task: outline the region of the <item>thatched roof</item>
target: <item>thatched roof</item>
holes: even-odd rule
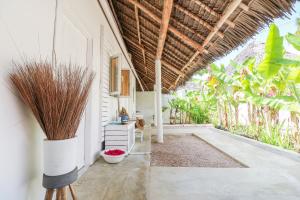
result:
[[[218,58],[227,54],[246,41],[263,27],[267,23],[271,22],[274,18],[287,16],[291,12],[295,0],[173,0],[167,2],[172,2],[171,13],[169,19],[165,13],[167,0],[110,0],[111,6],[128,49],[132,57],[132,61],[141,80],[145,90],[153,90],[153,85],[155,82],[155,66],[154,62],[157,55],[159,39],[161,36],[162,22],[169,21],[166,31],[166,38],[163,42],[162,57],[162,84],[165,93],[175,88],[190,78],[195,71],[205,67]],[[166,17],[162,21],[162,14]]]

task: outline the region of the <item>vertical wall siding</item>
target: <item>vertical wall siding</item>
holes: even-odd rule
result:
[[[25,1],[21,0],[7,0],[1,1],[0,12],[0,91],[1,96],[0,105],[0,154],[2,165],[0,165],[0,200],[38,200],[43,199],[44,193],[44,189],[41,184],[42,180],[43,162],[42,154],[43,150],[42,143],[44,136],[40,128],[28,110],[20,100],[11,86],[8,76],[13,68],[12,60],[18,62],[22,61],[23,55],[31,59],[38,58],[51,58],[53,30],[53,24],[55,12],[55,1],[51,0],[29,0]],[[88,142],[88,150],[85,149],[85,159],[88,159],[86,166],[92,163],[99,154],[100,143],[103,139],[103,126],[113,119],[117,106],[117,99],[109,96],[109,59],[111,55],[123,54],[97,1],[75,0],[64,0],[59,2],[63,3],[63,8],[60,12],[60,16],[66,16],[74,26],[80,29],[83,33],[87,33],[88,42],[91,42],[92,54],[91,67],[96,74],[89,98],[87,119],[85,135],[89,135]],[[57,53],[59,58],[68,62],[71,57],[58,50]],[[68,40],[68,50],[79,47]],[[129,68],[128,63],[124,62],[121,67]],[[66,31],[65,37],[70,39],[69,35]],[[100,0],[101,3],[107,4],[107,2]],[[103,38],[101,44],[101,36],[105,36]],[[131,108],[135,105],[127,105]]]
[[[110,110],[111,112],[110,104],[111,98],[109,95],[109,62],[110,62],[109,58],[110,58],[109,48],[107,47],[107,43],[104,43],[104,56],[102,74],[102,78],[101,82],[103,83],[102,86],[101,90],[102,96],[100,109],[101,111],[101,120],[100,124],[101,134],[101,141],[104,141],[104,126],[108,124],[110,120]]]

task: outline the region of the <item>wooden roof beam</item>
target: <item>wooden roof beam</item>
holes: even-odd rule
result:
[[[197,33],[188,27],[184,25],[177,21],[176,23],[181,26],[183,26],[183,28],[185,28],[191,32],[195,34],[199,37],[204,41],[205,39],[205,37],[201,35],[198,33]],[[143,29],[148,33],[143,36],[146,37],[147,37],[147,34],[149,34],[154,37],[157,38],[157,34],[156,36],[153,32],[146,28],[142,26],[140,26],[140,29]],[[128,30],[130,34],[135,36],[135,35],[131,29],[131,28],[135,28],[128,24],[130,28],[129,28],[125,26],[123,26],[124,31],[125,30]],[[126,14],[122,13],[120,14],[123,15],[126,17],[129,17]],[[187,55],[183,54],[183,52],[180,53],[185,57],[187,57]],[[207,53],[206,49],[205,52],[206,53]],[[171,37],[172,39],[174,38],[172,37]],[[149,23],[151,23],[150,21]],[[143,42],[145,42],[144,40]],[[167,43],[166,45],[168,45]]]
[[[224,13],[220,19],[217,23],[212,32],[211,31],[204,42],[203,41],[203,46],[206,46],[208,44],[215,34],[217,34],[218,30],[222,27],[225,22],[230,16],[234,11],[235,9],[239,7],[239,6],[242,1],[243,0],[233,0],[229,6],[225,9]]]
[[[178,31],[177,29],[170,25],[169,24],[168,30],[170,31],[182,40],[182,41],[191,46],[195,49],[196,49],[202,52],[208,53],[208,51],[204,49],[201,45],[191,39],[187,36]],[[161,24],[162,22],[162,20],[151,11],[136,0],[127,0],[131,3],[136,6],[144,12],[154,20],[158,23]]]
[[[222,17],[220,16],[222,15],[218,13],[201,1],[199,0],[191,0],[196,4],[200,6],[200,7],[204,9],[211,14],[218,18]],[[232,28],[234,28],[235,24],[235,23],[227,19],[226,21],[226,25],[227,24]]]
[[[139,76],[141,81],[145,88],[149,91],[149,89],[147,85],[142,78],[140,74]],[[143,75],[143,74],[142,73],[142,75]]]
[[[162,19],[160,29],[158,43],[157,48],[156,59],[158,59],[160,60],[161,58],[164,46],[167,35],[168,28],[170,19],[173,6],[173,0],[165,0],[164,3],[163,11],[162,15]]]
[[[135,15],[137,27],[138,39],[140,46],[141,44],[141,40],[140,25],[139,18],[138,9],[135,5],[134,7],[135,9]],[[146,68],[146,58],[145,51],[143,48],[142,52],[143,56],[143,61]]]
[[[180,26],[185,29],[186,29],[190,32],[194,34],[200,38],[204,41],[205,39],[205,37],[199,33],[185,25],[177,20],[178,21],[174,20],[174,23]]]
[[[174,67],[170,64],[167,62],[163,60],[161,60],[162,64],[166,67],[168,68],[173,72],[174,72],[179,75],[184,76],[186,75],[181,71]],[[130,39],[124,36],[123,37],[124,39],[134,45],[142,50],[143,49],[145,48],[143,46],[138,44]],[[156,57],[156,56],[149,52],[147,52],[154,60]]]
[[[135,11],[135,17],[137,26],[136,24],[137,28],[138,38],[138,40],[141,45],[140,27],[139,19],[138,8],[135,6],[134,5]]]
[[[245,12],[249,11],[249,6],[243,3],[240,3],[239,7],[245,11],[247,11]]]
[[[222,26],[225,22],[230,16],[234,11],[235,9],[239,7],[242,2],[242,0],[233,0],[229,6],[225,9],[224,13],[215,26],[213,31],[209,33],[209,34],[203,43],[202,46],[205,47],[210,41]],[[182,71],[189,67],[189,66],[193,61],[201,52],[197,51],[190,59],[187,63],[181,70]],[[176,88],[176,85],[175,86]]]
[[[119,21],[116,13],[113,5],[112,0],[110,0],[108,1],[111,8],[112,12],[117,24],[119,31],[120,29],[121,34],[123,34],[122,26],[121,25]]]
[[[143,73],[142,71],[138,70],[137,71],[145,77],[154,82],[155,84],[155,80],[151,77]],[[164,82],[162,83],[166,83],[168,86],[172,86],[172,82],[171,84],[167,79],[161,80]],[[153,72],[150,72],[152,73],[148,73],[150,74],[154,76],[155,76]]]
[[[194,14],[177,4],[173,6],[181,12],[198,22],[209,30],[211,31],[215,28],[214,27],[202,19],[198,16]],[[218,36],[222,38],[224,37],[224,34],[218,31],[217,32]]]
[[[184,65],[181,63],[183,63],[187,62],[185,61],[181,58],[177,54],[173,52],[173,50],[166,48],[165,47],[165,52],[164,56],[165,55],[172,57],[172,59],[178,60],[176,62],[180,63],[182,64],[180,65]],[[149,47],[154,49],[156,48],[155,45],[150,42],[146,40],[142,41],[146,44],[144,47],[150,46]],[[166,46],[167,48],[167,45]]]

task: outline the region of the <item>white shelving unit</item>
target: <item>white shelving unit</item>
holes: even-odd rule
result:
[[[116,148],[124,150],[128,153],[131,151],[135,143],[135,121],[129,121],[129,123],[124,125],[120,124],[109,124],[105,126],[105,149],[109,149]]]

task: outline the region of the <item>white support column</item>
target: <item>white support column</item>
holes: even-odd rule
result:
[[[156,93],[157,89],[155,83],[154,85],[154,89],[153,93],[154,91],[154,96],[152,100],[154,101],[154,124],[156,128],[157,126],[157,106],[156,95],[157,97]]]
[[[156,59],[155,62],[156,85],[156,108],[157,126],[157,142],[162,143],[163,143],[163,129],[162,112],[162,102],[161,95],[162,97],[161,90],[162,92],[161,79],[161,61],[160,59]]]

